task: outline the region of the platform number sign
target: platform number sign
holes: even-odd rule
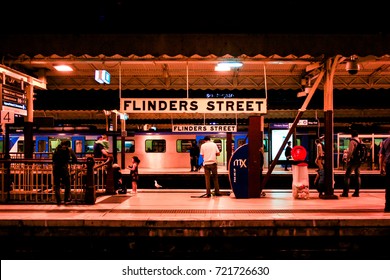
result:
[[[1,111],[1,119],[0,123],[5,124],[15,123],[14,122],[14,114],[13,112],[5,111]]]

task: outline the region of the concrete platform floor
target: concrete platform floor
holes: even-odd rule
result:
[[[25,221],[32,220],[82,219],[89,220],[120,220],[124,221],[141,220],[205,220],[209,221],[226,219],[233,220],[244,220],[303,219],[307,220],[316,219],[363,219],[367,220],[376,219],[390,220],[390,213],[384,213],[384,191],[379,189],[361,190],[360,197],[351,197],[352,191],[349,198],[339,197],[341,191],[335,191],[336,199],[320,199],[317,192],[311,189],[309,199],[294,199],[290,190],[265,190],[266,196],[259,198],[235,198],[233,193],[224,191],[224,195],[220,197],[202,198],[196,198],[203,195],[205,191],[199,190],[140,189],[136,194],[104,195],[97,197],[95,205],[78,204],[74,202],[67,205],[43,204],[0,204],[0,222],[19,220]]]
[[[359,197],[354,197],[331,199],[319,199],[317,191],[311,191],[308,199],[294,199],[291,190],[266,190],[266,197],[238,199],[227,192],[222,197],[198,198],[205,191],[197,190],[186,190],[152,189],[150,190],[139,190],[137,194],[115,195],[105,195],[98,197],[94,205],[76,204],[63,205],[49,204],[0,204],[0,237],[2,248],[0,255],[2,259],[45,259],[49,256],[62,259],[117,259],[200,259],[204,258],[223,259],[265,259],[288,259],[292,258],[305,259],[363,259],[367,258],[390,259],[390,213],[384,213],[384,190],[362,190]]]

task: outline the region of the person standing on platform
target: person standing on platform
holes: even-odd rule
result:
[[[190,149],[190,162],[191,168],[190,172],[195,172],[199,170],[199,166],[198,162],[200,154],[200,151],[199,146],[198,146],[196,141],[192,142],[192,145]]]
[[[53,170],[54,188],[57,205],[61,205],[61,185],[64,185],[65,188],[64,201],[66,203],[70,202],[70,183],[69,162],[71,159],[72,163],[77,163],[77,158],[74,150],[70,148],[70,140],[63,140],[56,148],[53,154],[52,160],[53,164]]]
[[[344,177],[344,188],[342,194],[339,196],[344,197],[348,197],[348,194],[350,186],[351,176],[352,172],[354,172],[356,180],[356,185],[354,193],[351,195],[354,197],[359,197],[359,191],[361,187],[360,167],[361,165],[360,161],[358,159],[354,159],[353,156],[354,151],[357,147],[358,143],[361,143],[361,141],[356,130],[351,131],[351,137],[348,149],[347,164],[346,171]]]
[[[262,147],[264,146],[260,147],[259,152],[259,157],[260,173],[260,184],[262,184],[263,180],[263,176],[264,160],[264,147]],[[266,194],[262,189],[260,195],[262,197],[266,196]],[[261,186],[260,187],[261,189]]]
[[[139,177],[138,167],[140,163],[140,159],[136,156],[133,156],[131,160],[132,160],[132,162],[129,166],[128,164],[128,169],[130,169],[130,176],[132,184],[132,189],[131,193],[136,194],[137,192]]]
[[[211,197],[211,177],[213,178],[214,190],[214,196],[221,196],[219,188],[218,175],[217,156],[219,156],[220,152],[217,145],[213,142],[211,140],[209,136],[205,136],[204,139],[205,142],[201,145],[200,150],[200,154],[203,158],[203,165],[205,174],[206,194],[207,197]]]
[[[384,212],[390,212],[390,137],[381,142],[379,154],[380,174],[385,177],[385,205]]]
[[[99,159],[102,158],[107,158],[109,154],[108,153],[108,146],[109,148],[108,142],[105,135],[103,135],[98,137],[97,141],[95,141],[93,149],[94,157]]]
[[[104,148],[104,150],[105,148],[108,153],[109,149],[109,143],[107,135],[105,135],[105,134],[101,136],[101,141]]]
[[[114,187],[115,191],[117,191],[118,194],[126,194],[127,190],[123,183],[123,177],[122,175],[120,166],[116,163],[115,162],[112,166],[113,172]]]
[[[324,148],[322,143],[320,139],[316,139],[315,141],[316,145],[316,155],[315,164],[318,166],[319,170],[323,170],[324,152]]]
[[[290,167],[289,162],[292,157],[291,151],[292,153],[291,141],[289,141],[288,140],[287,145],[285,149],[285,159],[286,157],[285,171],[289,171],[288,170],[289,165]]]
[[[318,168],[316,176],[314,180],[314,186],[318,189],[320,189],[318,185],[319,185],[319,181],[322,174],[323,176],[324,162],[323,164],[324,158],[324,148],[322,143],[320,139],[316,139],[315,141],[316,147],[316,155],[315,164],[316,164]]]

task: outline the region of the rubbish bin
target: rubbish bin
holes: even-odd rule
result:
[[[294,162],[292,165],[292,174],[293,178],[292,187],[292,194],[295,199],[309,199],[309,182],[308,165],[305,161],[306,157],[306,149],[301,146],[295,146],[292,150],[292,155]]]

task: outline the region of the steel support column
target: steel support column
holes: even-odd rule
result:
[[[333,146],[334,142],[333,135],[334,131],[333,100],[333,81],[335,70],[341,56],[337,55],[335,58],[327,60],[325,65],[326,69],[325,75],[324,94],[324,107],[325,129],[325,162],[324,166],[325,186],[325,194],[319,197],[325,199],[335,199],[339,198],[334,194],[334,169]]]

